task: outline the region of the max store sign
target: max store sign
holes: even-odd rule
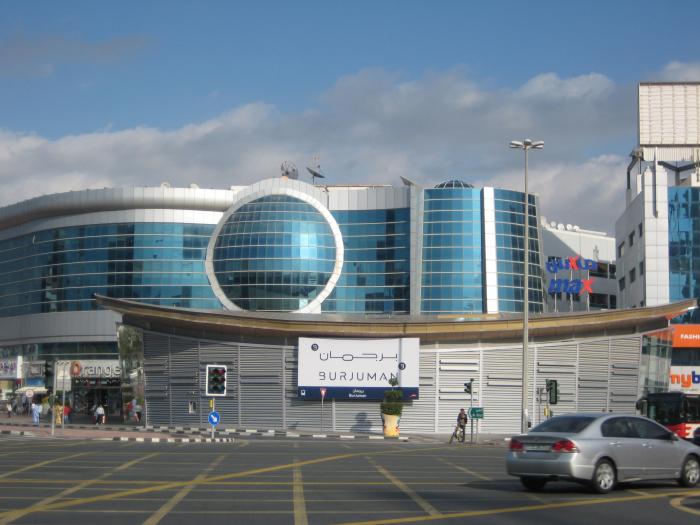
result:
[[[597,270],[598,265],[596,261],[578,256],[574,256],[563,259],[551,260],[546,263],[546,268],[548,273],[556,274],[560,271],[593,271]],[[574,294],[581,294],[584,292],[593,293],[592,286],[594,278],[583,279],[555,278],[550,279],[548,291],[549,294],[563,293]]]

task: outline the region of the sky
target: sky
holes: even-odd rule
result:
[[[106,187],[161,184],[224,188],[279,176],[282,161],[295,163],[303,180],[316,155],[328,183],[401,184],[400,175],[429,187],[443,180],[460,179],[474,184],[519,189],[523,187],[523,153],[507,149],[509,140],[544,140],[545,148],[530,155],[529,190],[540,195],[542,211],[550,220],[577,224],[584,228],[614,232],[614,222],[624,206],[624,187],[629,154],[637,142],[637,84],[642,81],[700,81],[700,33],[685,21],[698,13],[695,1],[484,2],[452,1],[199,1],[122,1],[112,3],[88,1],[2,2],[0,11],[0,207],[47,193]]]

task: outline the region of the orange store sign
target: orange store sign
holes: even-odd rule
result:
[[[700,325],[673,325],[673,348],[700,348]]]

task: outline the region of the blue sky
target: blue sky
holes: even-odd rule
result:
[[[695,2],[494,2],[336,1],[314,2],[123,2],[4,2],[0,8],[0,126],[0,177],[8,188],[1,205],[46,192],[128,184],[197,183],[203,187],[227,187],[278,174],[279,164],[286,159],[303,166],[317,153],[332,182],[377,182],[397,184],[400,173],[427,185],[445,178],[461,178],[479,184],[518,186],[521,160],[505,147],[510,138],[542,138],[547,145],[533,162],[533,190],[542,195],[544,212],[554,219],[580,222],[582,226],[613,231],[610,209],[620,202],[626,156],[636,143],[636,82],[648,80],[700,80],[700,33],[684,21],[698,11]],[[598,192],[592,201],[603,213],[572,212],[571,182],[589,179]]]

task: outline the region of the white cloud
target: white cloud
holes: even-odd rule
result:
[[[48,140],[39,136],[0,131],[0,182],[5,188],[0,205],[46,193],[107,186],[156,185],[163,181],[186,186],[193,182],[203,187],[228,187],[278,175],[282,160],[294,161],[302,173],[314,154],[319,154],[329,183],[398,183],[401,174],[428,186],[450,178],[508,187],[521,188],[522,158],[507,148],[508,140],[528,137],[546,140],[545,150],[532,156],[532,190],[541,194],[544,212],[554,219],[578,223],[583,227],[610,230],[624,198],[625,161],[621,157],[600,155],[622,153],[609,150],[610,140],[633,146],[636,112],[634,95],[599,73],[563,79],[554,74],[538,75],[516,89],[487,89],[480,86],[461,69],[433,73],[408,81],[382,69],[369,69],[343,77],[319,99],[318,105],[302,112],[284,113],[263,102],[238,107],[213,119],[166,131],[146,126],[117,131],[103,131]]]
[[[608,95],[614,88],[614,83],[608,78],[603,75],[595,73],[564,79],[553,73],[539,75],[531,79],[518,90],[518,94],[526,98],[538,98],[548,102],[569,99],[579,100],[584,99],[599,99]]]
[[[700,81],[700,62],[686,63],[674,61],[665,66],[661,75],[663,80],[672,81],[677,81],[681,82],[686,81]]]

